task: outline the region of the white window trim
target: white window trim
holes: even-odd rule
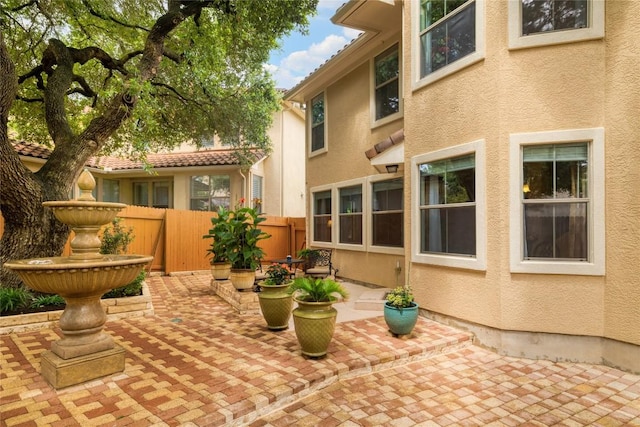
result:
[[[485,55],[485,0],[475,0],[476,4],[476,20],[475,24],[476,28],[475,40],[476,44],[476,51],[422,78],[420,77],[420,73],[422,57],[421,53],[420,34],[420,1],[411,1],[412,12],[411,15],[412,22],[411,26],[412,62],[412,90],[417,90],[432,83],[457,72],[484,59]]]
[[[571,29],[522,36],[521,31],[522,26],[521,9],[521,0],[509,0],[508,5],[508,20],[509,42],[509,49],[520,49],[541,46],[567,43],[604,38],[605,32],[605,26],[604,22],[605,0],[589,0],[589,14],[588,19],[589,25],[587,28]]]
[[[376,57],[391,47],[387,45],[373,56],[370,62],[370,89],[371,93],[370,102],[370,112],[371,128],[373,129],[399,119],[403,117],[403,103],[402,88],[403,90],[402,79],[403,73],[401,44],[397,39],[389,43],[389,45],[396,45],[398,54],[398,69],[399,67],[398,84],[399,111],[377,120],[376,119],[376,110],[377,106],[376,101],[376,89],[375,78],[376,72],[375,63]]]
[[[368,245],[366,229],[367,230],[369,221],[367,217],[368,207],[367,182],[366,178],[359,178],[340,182],[334,184],[335,199],[332,200],[332,210],[336,217],[336,221],[332,223],[336,226],[334,227],[335,248],[356,251],[365,251]],[[349,244],[340,242],[340,189],[347,187],[357,186],[360,185],[362,189],[362,244]],[[333,204],[333,200],[336,201],[335,207]]]
[[[604,168],[604,128],[579,129],[510,134],[510,143],[510,261],[512,273],[587,275],[601,276],[605,274],[605,253]],[[522,147],[528,145],[557,144],[589,141],[589,165],[588,169],[589,201],[589,233],[588,237],[590,256],[590,262],[523,260],[523,254],[524,241],[522,226],[523,209],[522,196]]]
[[[370,219],[372,212],[370,205],[372,182],[387,180],[395,178],[401,178],[405,175],[402,172],[394,174],[379,174],[310,188],[309,208],[311,223],[310,228],[309,239],[311,246],[315,247],[334,248],[353,251],[365,251],[375,253],[379,253],[397,255],[404,255],[404,248],[399,248],[380,246],[374,246],[369,243],[372,241],[372,222]],[[356,185],[362,185],[363,209],[362,215],[363,227],[362,245],[347,244],[339,242],[339,192],[340,188],[349,187]],[[314,205],[313,194],[318,192],[331,190],[332,203],[331,222],[332,220],[331,235],[331,242],[314,241],[313,230],[313,225]],[[405,224],[407,220],[407,210],[405,205]]]
[[[381,181],[386,181],[397,178],[403,178],[403,173],[396,173],[394,174],[382,174],[370,176],[367,180],[367,186],[366,190],[369,203],[367,206],[365,211],[369,219],[370,219],[373,214],[370,204],[373,197],[372,192],[373,183]],[[378,246],[370,243],[367,248],[368,252],[378,253],[400,255],[404,255],[405,251],[404,246],[399,248],[386,246]],[[368,222],[369,224],[366,230],[366,238],[367,242],[373,242],[373,221],[369,220]],[[405,205],[403,203],[404,211],[404,223],[407,224],[407,210]],[[405,194],[404,185],[403,187],[403,198]]]
[[[308,226],[309,232],[309,240],[312,244],[309,246],[318,247],[331,248],[335,246],[336,236],[335,228],[336,221],[335,208],[336,194],[334,186],[329,184],[310,188],[309,206],[310,220],[310,225]],[[326,191],[331,191],[331,206],[332,206],[330,215],[331,227],[331,242],[321,241],[315,241],[313,222],[314,218],[314,193]]]
[[[328,152],[328,128],[327,124],[328,120],[327,95],[326,90],[311,97],[311,98],[308,104],[309,106],[307,113],[307,122],[310,124],[307,126],[308,142],[308,157],[311,158],[324,153]],[[315,151],[312,151],[312,125],[313,127],[312,118],[312,105],[313,99],[321,94],[323,95],[324,115],[324,120],[323,124],[324,128],[324,147]]]
[[[482,271],[486,270],[486,191],[485,178],[486,174],[485,157],[485,139],[475,141],[421,155],[414,156],[411,160],[411,248],[411,262]],[[446,254],[426,254],[420,252],[420,237],[421,233],[420,214],[420,176],[418,166],[421,164],[460,156],[475,153],[476,242],[476,257],[465,257]]]

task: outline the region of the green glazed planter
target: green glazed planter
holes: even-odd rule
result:
[[[311,357],[320,357],[326,355],[328,347],[334,334],[337,312],[337,310],[332,306],[332,302],[307,302],[296,299],[298,306],[293,312],[293,316],[296,335],[300,345],[302,354]]]
[[[261,285],[261,291],[258,295],[260,307],[264,318],[267,324],[268,329],[273,330],[283,330],[288,328],[289,321],[291,314],[293,303],[293,298],[286,291],[290,284],[286,283],[281,285]]]
[[[394,307],[385,302],[384,309],[384,317],[390,332],[396,335],[407,335],[411,333],[417,322],[418,316],[418,304],[414,302],[411,307],[399,308]]]

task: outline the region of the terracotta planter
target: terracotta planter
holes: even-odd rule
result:
[[[227,280],[229,277],[231,268],[231,264],[226,262],[216,262],[211,264],[211,270],[213,278],[218,281],[223,280]]]
[[[326,355],[328,347],[334,334],[337,312],[332,306],[332,302],[307,302],[296,299],[298,306],[293,312],[295,332],[301,347],[301,354],[312,357],[320,357]]]
[[[384,317],[390,332],[396,335],[407,335],[411,333],[417,322],[418,316],[418,310],[419,308],[417,303],[412,303],[412,306],[403,308],[397,308],[392,306],[387,302],[385,302],[384,309]]]
[[[293,298],[286,291],[289,286],[289,283],[280,285],[262,285],[262,291],[258,294],[260,307],[264,318],[267,323],[268,330],[283,330],[288,328],[289,321],[293,304]]]
[[[249,269],[231,269],[229,279],[235,288],[235,289],[240,291],[245,290],[252,290],[255,280],[255,270]]]

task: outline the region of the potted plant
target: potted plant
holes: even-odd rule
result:
[[[306,270],[314,267],[320,252],[316,249],[306,248],[302,248],[304,249],[299,250],[297,254],[298,258],[305,259],[305,262],[302,269],[306,272]]]
[[[203,238],[208,239],[212,239],[211,244],[207,252],[210,256],[210,260],[212,275],[215,280],[227,280],[230,274],[231,264],[228,259],[227,252],[227,242],[225,239],[229,238],[228,225],[230,211],[221,206],[217,212],[217,216],[211,217],[211,227],[208,234],[204,235]]]
[[[301,347],[302,354],[311,357],[320,357],[325,355],[334,332],[337,310],[331,305],[341,297],[345,301],[348,297],[348,292],[342,285],[331,279],[317,279],[305,277],[295,279],[288,289],[288,293],[292,295],[298,306],[293,312],[295,332]]]
[[[263,249],[257,245],[259,241],[271,237],[260,229],[258,225],[267,219],[259,215],[255,209],[247,207],[241,207],[229,213],[227,224],[228,227],[224,234],[224,240],[226,243],[226,254],[228,259],[231,264],[231,273],[229,278],[236,289],[241,290],[252,288],[255,280],[255,271],[264,255]]]
[[[280,264],[274,263],[269,266],[266,272],[267,278],[261,282],[261,291],[258,295],[261,311],[266,322],[269,330],[283,330],[288,328],[289,320],[291,316],[291,311],[293,303],[292,296],[287,292],[290,282],[290,274],[289,270]]]
[[[384,309],[384,318],[391,333],[395,335],[407,335],[411,333],[418,319],[418,305],[415,301],[410,286],[398,286],[387,294]]]

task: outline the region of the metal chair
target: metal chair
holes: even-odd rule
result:
[[[307,268],[306,273],[307,276],[323,278],[330,276],[336,277],[338,270],[332,265],[332,249],[319,249],[314,268]]]

